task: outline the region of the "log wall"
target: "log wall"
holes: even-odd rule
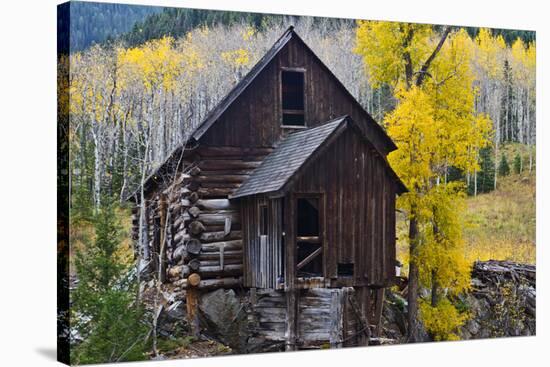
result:
[[[146,230],[151,270],[158,271],[164,257],[166,269],[161,269],[167,280],[185,288],[189,286],[188,277],[195,273],[200,277],[198,287],[205,289],[220,287],[234,287],[242,284],[243,266],[243,238],[239,204],[228,200],[227,196],[246,179],[251,172],[258,167],[262,160],[271,150],[270,148],[246,149],[235,147],[213,147],[199,146],[186,159],[182,165],[182,170],[170,178],[163,180],[168,183],[158,187],[148,195],[146,202]],[[132,238],[137,241],[139,237],[139,207],[135,207],[133,214]],[[166,226],[166,233],[162,230],[161,219]],[[165,242],[163,255],[161,243],[164,238]]]
[[[283,266],[283,260],[281,250],[283,245],[281,236],[283,225],[281,221],[282,215],[282,199],[278,199],[270,200],[263,197],[252,196],[244,198],[239,201],[241,208],[241,214],[243,222],[246,223],[243,234],[245,259],[244,260],[244,285],[248,287],[267,288],[276,289],[279,282],[279,278],[284,279]],[[260,205],[266,205],[268,213],[267,221],[268,221],[267,236],[260,236],[259,213]]]

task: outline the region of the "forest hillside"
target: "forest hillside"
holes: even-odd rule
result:
[[[102,195],[113,196],[121,200],[138,187],[142,178],[149,175],[204,117],[207,113],[254,64],[283,32],[292,20],[297,31],[372,116],[381,123],[387,113],[393,110],[398,101],[391,91],[393,87],[387,83],[373,83],[360,55],[356,51],[356,23],[327,21],[322,23],[311,18],[292,19],[272,17],[268,27],[256,28],[250,24],[200,26],[178,38],[167,36],[131,48],[121,41],[103,46],[97,45],[71,55],[71,157],[72,208],[99,207]],[[499,148],[501,143],[514,142],[527,145],[526,152],[532,165],[535,137],[535,43],[525,43],[519,38],[509,47],[502,37],[493,35],[490,31],[483,30],[469,40],[473,49],[469,56],[475,91],[474,113],[488,116],[493,124],[492,144],[478,154],[489,157],[498,165],[500,157]],[[456,173],[470,186],[473,193],[490,189],[481,185],[483,176],[477,180],[480,170],[459,173],[448,167],[448,173]]]
[[[469,196],[466,200],[466,207],[464,213],[464,231],[465,251],[468,262],[472,265],[475,261],[504,260],[530,264],[536,264],[536,173],[532,171],[511,167],[509,174],[501,178],[497,189],[487,193]],[[408,263],[408,243],[404,239],[404,234],[408,228],[403,216],[399,216],[400,220],[398,224],[401,231],[400,238],[403,240],[398,241],[398,257],[402,263]],[[524,147],[516,144],[511,144],[504,147],[511,162]]]
[[[61,59],[60,65],[70,65],[70,80],[60,79],[60,88],[68,91],[70,161],[71,267],[74,294],[74,358],[79,363],[160,358],[165,351],[184,348],[197,341],[185,319],[186,299],[181,291],[161,281],[160,272],[147,272],[139,258],[149,249],[148,236],[139,235],[131,241],[129,231],[131,223],[143,223],[147,210],[135,211],[131,220],[128,198],[137,194],[149,176],[178,148],[233,86],[240,81],[290,25],[394,141],[398,149],[388,154],[388,162],[409,191],[398,198],[398,253],[406,278],[392,300],[407,330],[396,337],[397,342],[458,339],[478,335],[473,325],[465,335],[464,331],[475,309],[482,310],[486,304],[470,297],[475,283],[497,293],[488,304],[501,302],[499,281],[492,278],[493,271],[526,274],[527,286],[512,284],[524,290],[522,301],[534,298],[536,137],[536,40],[532,32],[374,21],[356,21],[303,17],[214,12],[176,9],[157,12],[134,24],[129,32],[109,31],[121,35],[99,43],[85,41],[89,36],[77,36],[82,47]],[[217,338],[202,338],[207,355],[233,352]],[[220,305],[229,302],[239,311],[242,301],[229,291],[219,291]],[[530,335],[535,317],[531,314],[528,325],[503,335]],[[510,260],[530,265],[511,263],[479,263],[478,260]],[[120,340],[115,353],[106,340]],[[125,315],[125,320],[112,320],[113,315]]]
[[[163,7],[147,6],[138,6],[125,4],[97,3],[89,2],[71,1],[70,47],[72,52],[76,52],[84,50],[94,44],[99,44],[110,41],[131,31],[135,23],[147,18],[151,15],[162,11]]]

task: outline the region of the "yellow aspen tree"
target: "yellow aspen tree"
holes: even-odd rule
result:
[[[487,144],[487,135],[490,129],[490,120],[484,115],[475,115],[473,77],[471,69],[472,42],[464,31],[453,31],[448,26],[440,33],[434,31],[432,26],[372,21],[359,21],[356,52],[362,56],[371,83],[386,84],[391,87],[397,100],[397,107],[385,116],[383,124],[399,148],[388,156],[390,163],[411,191],[399,197],[398,205],[409,214],[409,341],[418,341],[419,319],[435,339],[451,339],[456,337],[455,331],[465,318],[452,305],[447,297],[465,290],[469,284],[469,265],[465,262],[460,215],[463,189],[445,180],[448,167],[467,169],[477,167],[477,149]],[[431,289],[431,300],[420,300],[420,315],[418,315],[419,287]]]
[[[486,28],[481,28],[475,39],[473,61],[479,92],[476,110],[490,115],[494,123],[494,137],[493,141],[494,149],[494,161],[498,163],[499,157],[499,151],[500,143],[502,139],[501,135],[502,125],[509,126],[508,113],[505,114],[505,121],[501,123],[502,95],[505,74],[504,67],[506,60],[506,45],[504,39],[501,35],[497,36],[493,36],[491,31]],[[498,181],[498,173],[495,169],[494,178],[494,189],[496,189]],[[473,170],[473,175],[477,180],[477,171]],[[508,109],[510,103],[505,103],[505,109]],[[477,188],[476,186],[473,193],[477,194]]]
[[[519,38],[511,45],[511,66],[515,89],[515,96],[517,100],[517,109],[516,116],[518,125],[517,130],[517,140],[522,143],[527,144],[529,152],[529,171],[532,171],[533,159],[533,149],[532,147],[535,143],[535,125],[534,121],[535,117],[536,73],[536,47],[535,43],[530,43],[526,44]]]

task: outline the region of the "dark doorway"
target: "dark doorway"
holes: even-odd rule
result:
[[[283,125],[298,126],[305,126],[304,107],[304,73],[299,71],[283,71],[281,76],[282,86],[282,113],[283,117],[282,122]]]
[[[309,277],[323,277],[323,261],[322,246],[320,226],[320,208],[319,210],[320,201],[318,197],[308,197],[306,198],[298,198],[296,203],[297,209],[297,242],[297,276],[306,278]]]

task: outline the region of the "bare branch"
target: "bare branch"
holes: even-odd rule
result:
[[[416,86],[420,87],[423,83],[427,74],[427,71],[434,59],[440,51],[451,30],[451,26],[447,26],[444,31],[438,44],[432,53],[424,63],[418,73],[418,76],[416,82]]]

